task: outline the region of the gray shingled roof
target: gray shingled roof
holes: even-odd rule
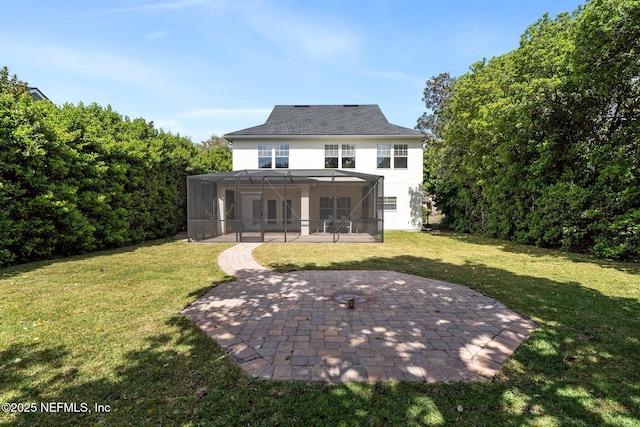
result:
[[[235,136],[297,135],[367,135],[422,136],[421,132],[389,123],[378,105],[276,105],[267,120],[264,124],[226,134],[224,137],[231,139]]]

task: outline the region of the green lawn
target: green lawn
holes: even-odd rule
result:
[[[215,284],[229,279],[216,265],[217,254],[230,245],[189,244],[178,241],[156,241],[134,247],[53,261],[0,269],[0,401],[37,405],[38,413],[0,413],[0,425],[329,425],[379,425],[496,426],[511,425],[640,426],[640,265],[599,260],[470,236],[387,232],[384,244],[264,244],[255,251],[256,259],[281,271],[304,268],[361,269],[388,269],[465,284],[495,298],[539,323],[540,327],[505,366],[497,378],[489,383],[427,384],[401,383],[329,385],[319,384],[260,382],[247,377],[221,349],[180,314],[180,310]],[[92,411],[95,404],[109,405],[109,413],[43,413],[39,404],[52,402],[87,404]]]

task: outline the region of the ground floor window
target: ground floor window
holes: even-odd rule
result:
[[[397,209],[397,199],[394,195],[393,197],[383,197],[379,198],[379,203],[383,208],[383,210],[388,211],[396,211]]]
[[[320,209],[319,215],[320,219],[328,219],[334,216],[334,212],[333,201],[333,197],[320,197],[319,203]],[[351,197],[337,197],[336,204],[336,212],[337,218],[348,217],[351,212]]]
[[[281,202],[281,210],[282,214],[281,223],[284,224],[292,224],[293,211],[292,208],[292,202],[291,198]],[[267,201],[267,224],[274,225],[278,223],[277,200],[271,199]]]

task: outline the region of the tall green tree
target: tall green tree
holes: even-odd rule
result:
[[[584,131],[581,148],[581,155],[589,173],[589,184],[592,189],[591,196],[596,201],[586,213],[592,228],[596,230],[593,251],[601,256],[617,258],[640,258],[640,59],[640,2],[632,0],[607,1],[593,0],[585,8],[576,23],[575,49],[572,61],[575,68],[574,86],[580,95],[574,102],[584,114],[579,125]]]
[[[453,88],[456,80],[447,72],[431,77],[426,83],[422,100],[428,110],[417,121],[416,129],[420,130],[424,133],[423,168],[423,181],[425,189],[428,193],[434,193],[436,185],[433,181],[436,175],[431,173],[431,169],[436,163],[429,160],[432,156],[436,155],[438,148],[441,144],[444,132],[444,128],[447,122],[445,115],[448,110],[453,92]]]
[[[519,48],[504,55],[476,63],[451,86],[452,92],[447,103],[438,111],[436,141],[428,145],[426,155],[441,210],[445,213],[447,222],[456,230],[491,235],[544,246],[591,252],[606,257],[640,260],[640,181],[638,133],[640,14],[640,2],[628,0],[593,0],[571,14],[565,13],[553,19],[545,16],[528,28],[521,38]],[[425,97],[425,106],[432,112],[432,98]]]
[[[28,93],[28,83],[22,81],[18,79],[17,75],[11,76],[9,70],[7,66],[3,66],[0,70],[0,93],[16,95],[17,96]]]
[[[224,138],[214,134],[207,140],[195,145],[199,152],[194,162],[194,173],[213,173],[230,171],[232,168],[232,150],[231,143]]]

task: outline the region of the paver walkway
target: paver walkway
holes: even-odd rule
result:
[[[390,271],[301,271],[283,274],[272,272],[256,262],[250,254],[258,244],[240,243],[223,252],[217,261],[224,271],[237,277],[238,281],[218,285],[185,309],[183,313],[220,344],[240,365],[246,372],[259,379],[314,381],[337,383],[394,380],[437,382],[482,381],[492,377],[536,327],[535,323],[508,309],[497,301],[464,286]],[[341,297],[354,298],[355,306],[350,310]]]

